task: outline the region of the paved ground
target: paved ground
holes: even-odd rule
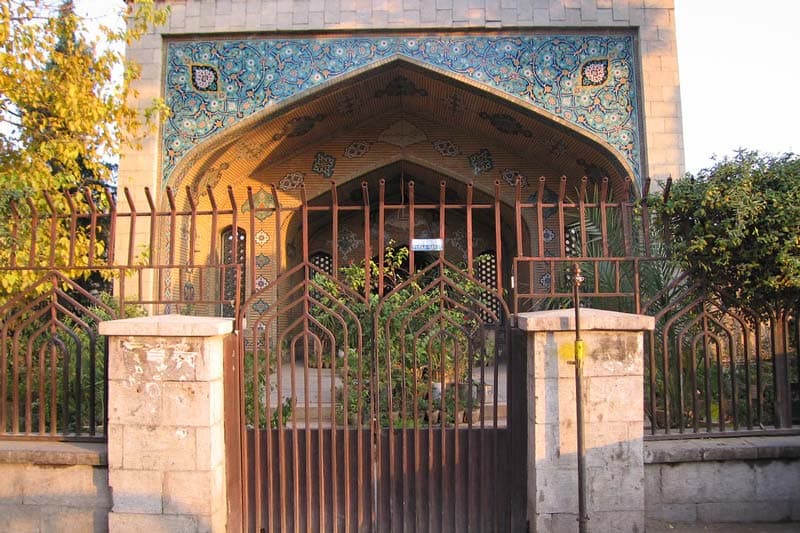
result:
[[[800,523],[778,523],[750,524],[688,524],[668,523],[648,521],[646,525],[646,529],[647,533],[661,533],[665,532],[686,533],[716,532],[721,533],[779,533],[800,532]]]

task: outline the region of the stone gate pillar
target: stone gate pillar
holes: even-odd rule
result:
[[[159,531],[225,531],[227,518],[224,426],[223,421],[223,362],[225,338],[232,330],[231,319],[165,315],[112,321],[100,323],[100,333],[109,337],[109,406],[108,439],[109,483],[112,489],[113,506],[109,516],[110,532],[133,531],[139,533]]]
[[[586,345],[583,390],[587,476],[588,530],[594,532],[644,532],[643,402],[643,331],[655,328],[653,317],[581,308],[581,336]],[[578,493],[575,385],[573,354],[575,335],[574,309],[518,314],[518,327],[527,332],[528,374],[528,425],[528,515],[537,532],[572,532],[578,530]]]

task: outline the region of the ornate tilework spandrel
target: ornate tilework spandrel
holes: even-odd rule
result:
[[[640,175],[641,134],[638,120],[639,106],[636,55],[633,34],[596,35],[566,32],[562,34],[477,36],[473,35],[453,35],[268,38],[174,41],[168,43],[165,79],[165,100],[172,112],[164,127],[162,150],[162,175],[165,185],[179,161],[196,145],[252,114],[343,75],[392,57],[405,57],[452,75],[459,76],[549,113],[604,140]],[[423,96],[424,88],[406,84],[399,79],[383,89],[382,95],[398,94]],[[353,110],[359,103],[350,101],[341,103],[343,111]]]

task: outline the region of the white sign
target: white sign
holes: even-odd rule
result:
[[[437,239],[412,239],[411,248],[412,251],[442,251],[444,247],[443,239]]]

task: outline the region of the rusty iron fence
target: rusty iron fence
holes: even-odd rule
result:
[[[798,379],[800,327],[796,311],[781,322],[757,320],[743,311],[722,307],[682,275],[651,228],[647,200],[636,202],[632,184],[611,184],[606,180],[541,180],[528,186],[519,182],[509,201],[500,193],[459,184],[453,201],[444,185],[434,184],[415,196],[413,183],[409,183],[402,203],[382,199],[379,183],[369,183],[343,201],[335,185],[323,199],[309,200],[272,188],[265,197],[252,191],[165,191],[162,206],[149,191],[123,191],[118,199],[109,191],[76,191],[22,199],[7,206],[0,253],[0,439],[104,440],[106,341],[96,333],[97,321],[145,313],[174,312],[238,317],[242,353],[257,352],[259,339],[273,338],[301,314],[321,322],[320,303],[264,324],[258,318],[276,310],[288,290],[277,286],[298,287],[306,301],[323,301],[324,292],[345,279],[341,269],[364,258],[374,259],[379,273],[386,271],[385,254],[362,245],[378,238],[370,233],[390,220],[404,223],[404,245],[417,236],[406,222],[429,212],[429,221],[452,219],[466,245],[458,261],[451,261],[450,251],[408,254],[403,282],[420,273],[417,283],[424,287],[429,279],[459,279],[476,287],[471,297],[475,320],[492,333],[512,327],[515,313],[571,305],[568,268],[578,262],[587,279],[583,286],[586,305],[656,316],[657,330],[646,336],[645,391],[647,430],[651,438],[790,431],[798,421]],[[385,296],[400,285],[368,270],[363,282]],[[242,361],[243,389],[263,385],[251,379],[255,361]],[[286,405],[287,414],[314,417],[321,413]],[[326,351],[338,332],[315,334]],[[432,239],[454,240],[446,223]],[[480,231],[495,246],[473,246]],[[320,359],[324,370],[341,360],[335,356]],[[363,220],[358,228],[344,219],[357,214]],[[270,253],[255,254],[266,238]],[[261,409],[262,420],[282,411]],[[279,229],[262,235],[265,222]],[[323,254],[324,241],[338,243]],[[267,365],[262,359],[257,371],[264,374]],[[504,347],[503,335],[497,334],[497,346]],[[455,298],[444,289],[441,298]],[[503,315],[497,325],[489,319]]]

